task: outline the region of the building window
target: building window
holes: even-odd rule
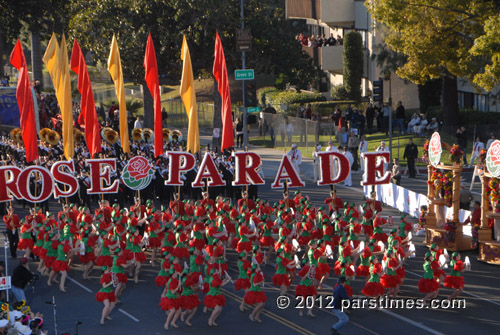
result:
[[[484,94],[478,94],[470,92],[458,91],[459,99],[459,108],[468,109],[474,109],[480,111],[489,111],[489,99],[488,95]]]

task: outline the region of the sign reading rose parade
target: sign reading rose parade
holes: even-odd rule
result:
[[[147,187],[150,183],[155,173],[153,169],[149,163],[147,159],[141,156],[136,156],[129,160],[129,161],[122,171],[122,179],[126,186],[133,190],[141,190]]]
[[[432,166],[436,167],[440,163],[442,151],[441,142],[440,136],[438,132],[434,132],[429,143],[429,150],[428,152],[429,156],[429,160]]]
[[[494,177],[496,178],[500,177],[500,142],[499,140],[495,140],[490,146],[490,147],[487,152],[486,160],[486,164],[488,172]]]
[[[26,200],[30,202],[43,202],[50,198],[70,197],[78,192],[79,184],[75,174],[75,166],[73,161],[59,161],[52,165],[50,170],[42,166],[32,165],[22,169],[16,166],[0,166],[0,202],[12,201],[13,199]],[[117,170],[117,159],[109,158],[107,159],[88,159],[84,162],[90,173],[90,185],[87,190],[87,194],[108,194],[119,193],[119,179],[113,176]],[[235,153],[234,186],[255,185],[261,185],[265,183],[263,178],[259,174],[261,163],[261,158],[258,154],[250,152]],[[326,152],[318,155],[321,167],[318,185],[332,185],[342,182],[347,178],[350,169],[348,160],[343,154]],[[121,173],[122,179],[126,186],[133,190],[141,190],[149,185],[155,173],[154,167],[142,156],[131,158]],[[391,173],[385,170],[385,165],[389,160],[389,152],[364,153],[365,169],[363,180],[363,185],[375,185],[386,184],[390,182]],[[169,170],[168,179],[164,181],[166,186],[181,186],[185,184],[180,175],[196,168],[196,157],[189,152],[168,152]],[[217,187],[226,185],[220,174],[214,159],[208,152],[203,158],[191,187]],[[304,187],[305,185],[287,155],[283,155],[272,186],[273,189],[288,187]],[[490,171],[500,174],[500,169],[494,170],[500,162],[500,141],[496,141],[489,150],[497,150],[492,153],[488,167]],[[38,180],[38,187],[35,193],[30,186],[34,179]],[[439,152],[440,154],[440,143],[438,134]],[[335,160],[339,168],[335,169]]]

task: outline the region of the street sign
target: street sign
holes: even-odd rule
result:
[[[236,43],[237,51],[251,51],[252,47],[252,41],[251,30],[249,29],[244,29],[242,30],[237,30],[236,34],[237,38]]]
[[[8,277],[0,277],[0,290],[4,290],[11,289],[11,276],[6,276]]]
[[[259,107],[247,107],[247,113],[255,113],[260,112],[261,108]]]
[[[247,69],[243,70],[235,70],[235,79],[238,80],[253,80],[254,78],[254,70],[252,69]]]

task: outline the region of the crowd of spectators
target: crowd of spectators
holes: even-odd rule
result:
[[[335,37],[333,33],[330,34],[330,37],[326,37],[325,33],[321,36],[312,34],[310,35],[301,33],[296,36],[296,40],[303,46],[316,48],[321,47],[340,45],[344,44],[343,43],[343,39],[339,34]]]

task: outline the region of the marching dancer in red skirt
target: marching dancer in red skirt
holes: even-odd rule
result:
[[[452,269],[449,275],[446,276],[444,280],[444,286],[446,287],[455,289],[455,291],[450,295],[448,299],[451,300],[457,298],[462,292],[464,288],[464,278],[462,275],[462,271],[464,271],[464,263],[460,260],[461,256],[457,251],[452,254],[452,259],[450,262],[450,266]]]
[[[369,258],[370,262],[370,277],[368,281],[362,290],[363,294],[369,297],[375,297],[373,298],[381,297],[385,291],[384,286],[380,282],[380,274],[382,271],[382,267],[378,260],[376,256],[372,256]]]
[[[249,316],[251,321],[261,322],[260,315],[265,305],[266,299],[266,295],[261,289],[264,282],[264,278],[262,273],[258,264],[253,264],[252,266],[251,285],[250,289],[246,293],[244,297],[244,302],[250,305],[255,305],[254,309]]]
[[[425,255],[425,261],[423,265],[424,271],[424,276],[419,280],[418,285],[419,291],[426,294],[423,300],[425,304],[428,299],[432,299],[437,296],[440,288],[440,285],[434,276],[434,272],[431,266],[431,264],[433,257],[431,253],[427,252]]]
[[[181,299],[179,293],[181,285],[178,279],[178,272],[174,270],[170,270],[170,278],[166,285],[164,289],[160,303],[161,309],[167,312],[167,318],[164,327],[167,331],[170,325],[175,328],[179,328],[175,323],[180,315],[181,311]]]
[[[103,325],[105,319],[110,320],[112,319],[109,316],[109,315],[115,306],[116,302],[116,297],[113,291],[113,281],[111,272],[109,267],[102,267],[103,273],[100,280],[102,287],[96,295],[96,300],[103,303],[104,305],[101,316],[100,324]]]
[[[214,308],[209,318],[208,323],[209,326],[218,326],[215,322],[221,311],[223,306],[225,306],[226,300],[224,296],[220,293],[220,288],[232,280],[228,275],[223,281],[220,276],[220,275],[215,268],[212,268],[208,275],[208,280],[209,290],[207,294],[204,299],[204,304],[206,308]]]

